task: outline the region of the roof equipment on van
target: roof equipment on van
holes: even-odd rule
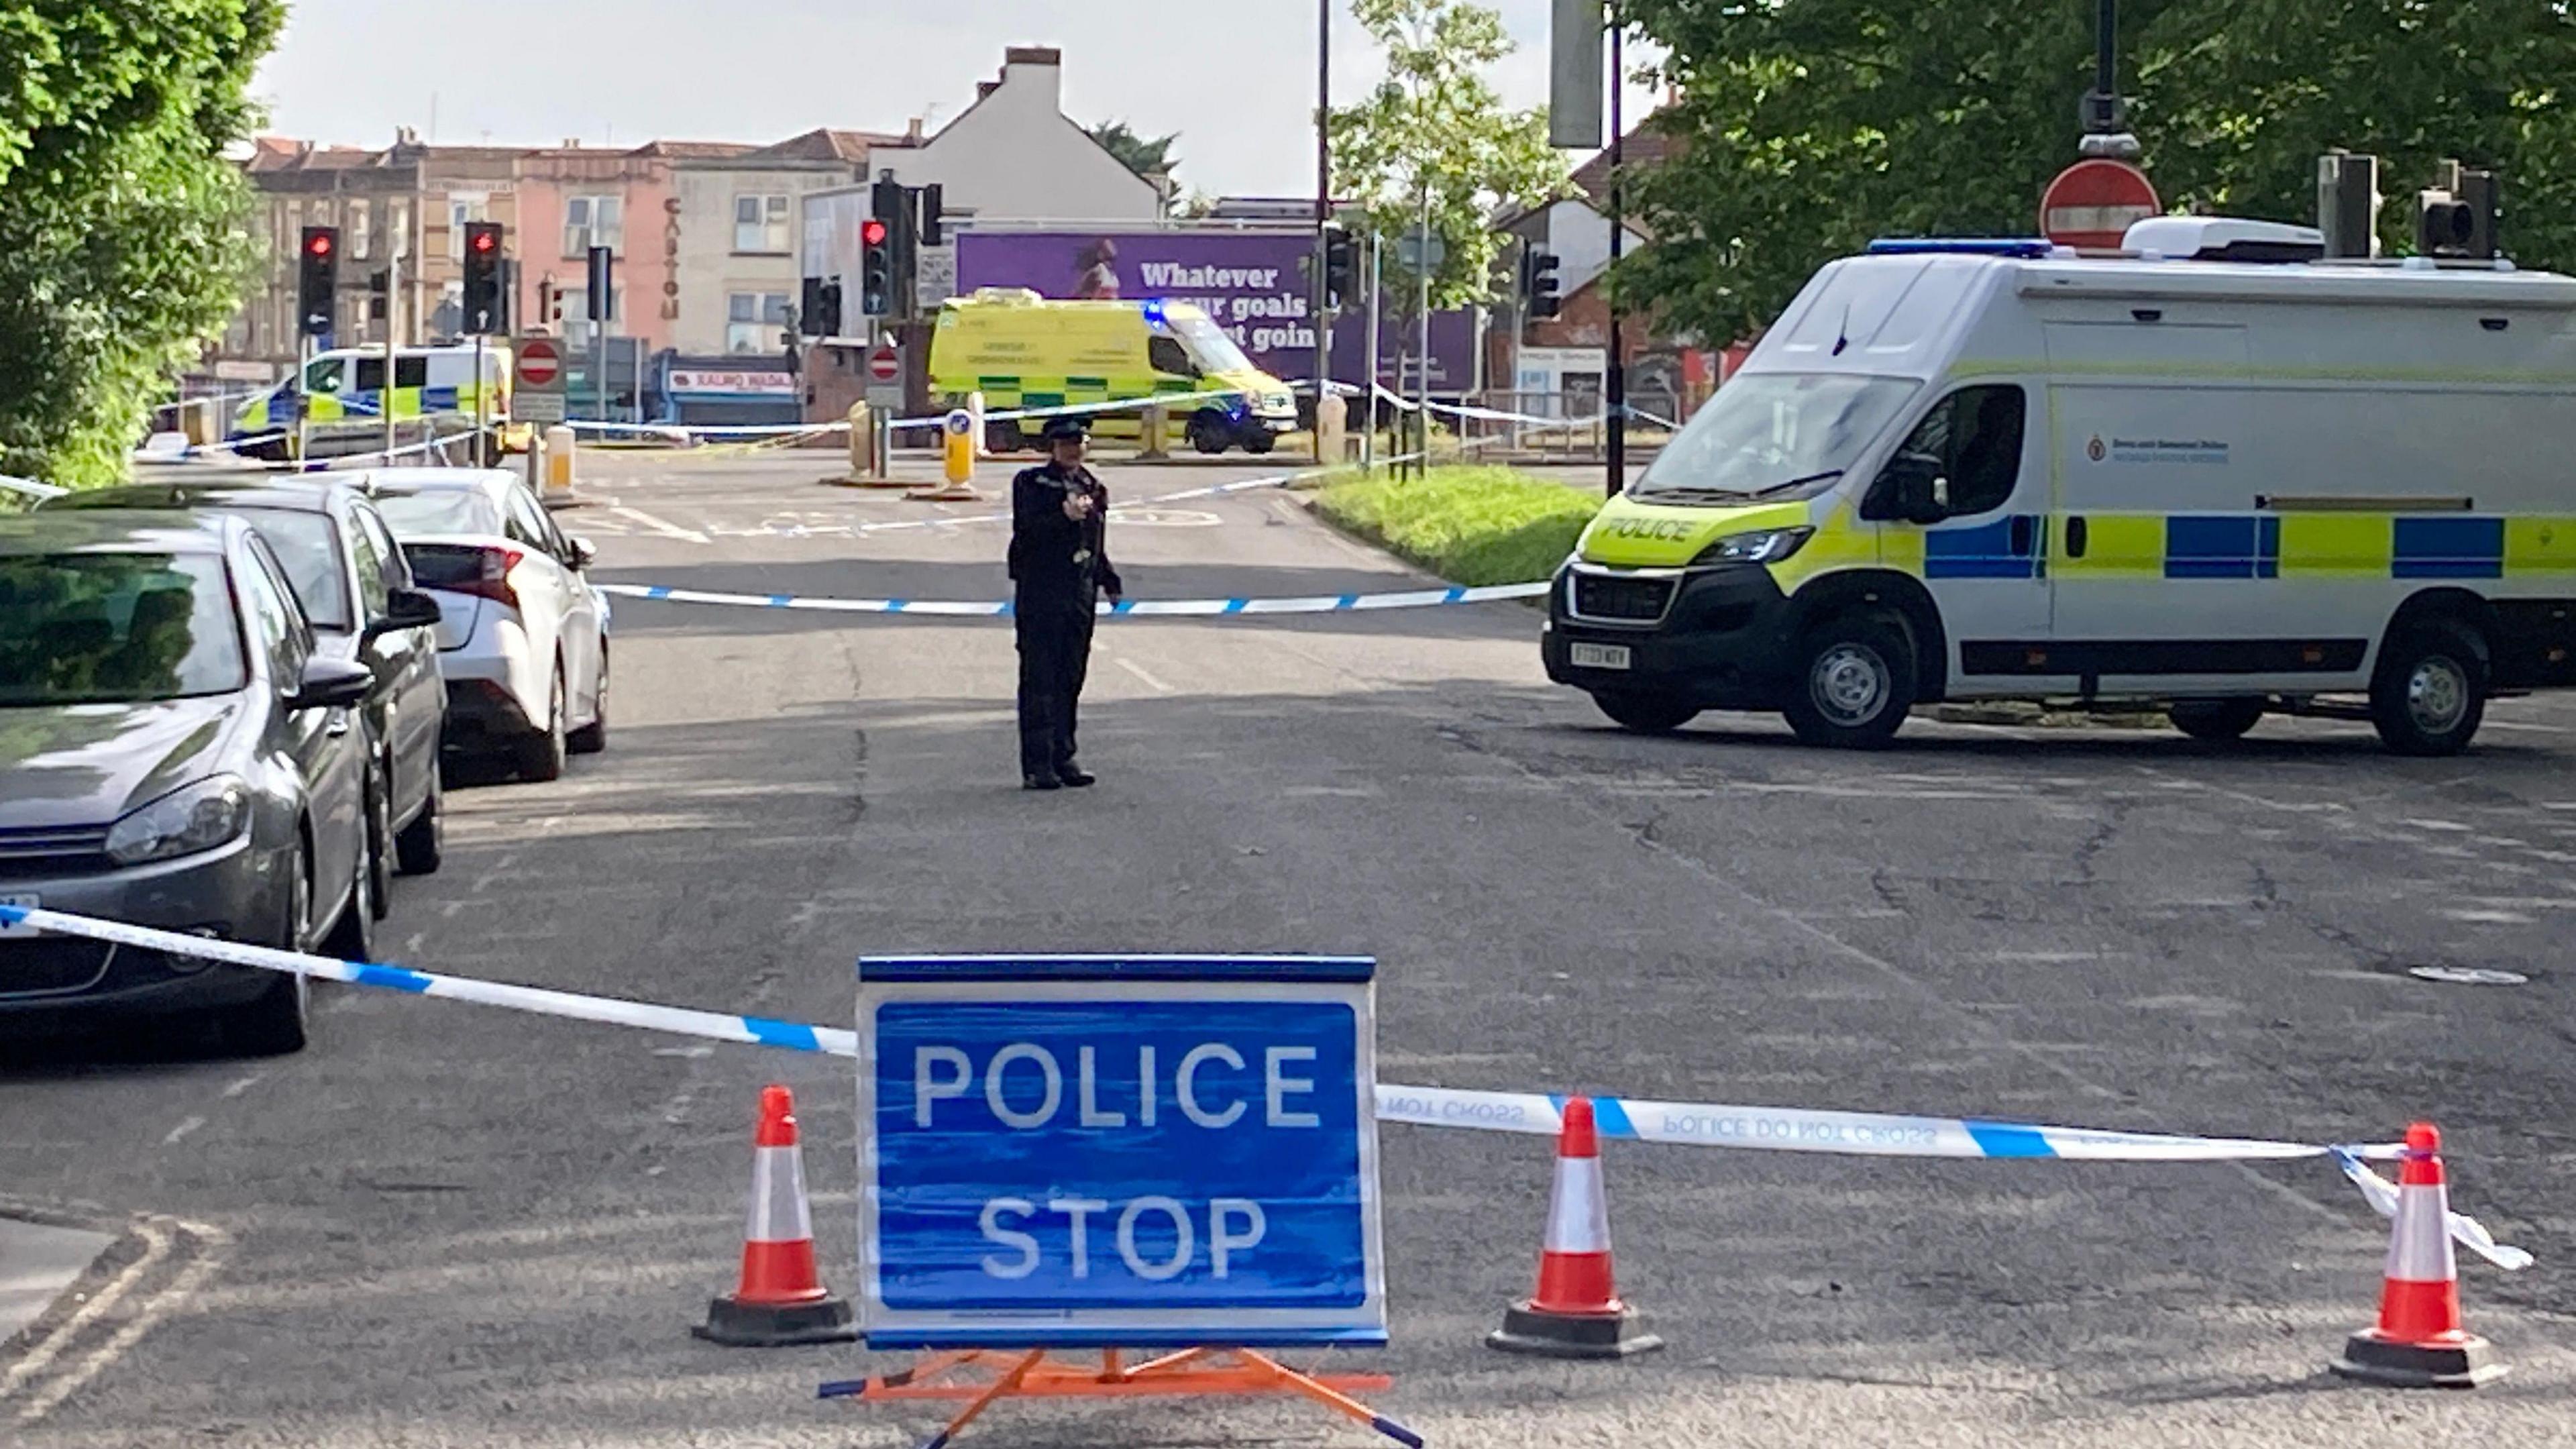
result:
[[[2044,239],[1963,238],[1880,238],[1869,243],[1867,250],[1870,255],[1956,254],[2043,260],[2051,256],[2059,249]]]
[[[2138,255],[2206,261],[2277,264],[2315,262],[2325,257],[2325,236],[2317,228],[2242,218],[2187,216],[2150,217],[2134,223],[2124,235],[2123,250]]]

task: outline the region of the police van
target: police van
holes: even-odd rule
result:
[[[383,348],[338,349],[314,354],[299,370],[237,409],[227,438],[240,455],[280,461],[292,458],[300,445],[307,456],[319,459],[371,453],[384,446],[384,409],[390,404],[397,424],[427,424],[437,437],[472,431],[479,401],[486,426],[505,425],[510,411],[511,352],[501,345],[481,347],[482,378],[476,382],[477,348],[468,344],[395,349],[391,392],[386,389],[386,360]],[[407,441],[420,430],[405,429]]]
[[[2440,756],[2468,747],[2490,697],[2576,683],[2576,279],[2492,263],[2324,262],[2315,230],[2228,219],[2169,217],[2138,222],[2118,258],[2082,256],[2038,242],[1887,241],[1822,269],[1722,389],[1638,480],[1595,518],[1555,580],[1543,648],[1550,678],[1588,691],[1614,721],[1641,732],[1673,730],[1705,709],[1780,710],[1809,744],[1871,748],[1891,739],[1915,704],[1967,700],[2157,703],[2191,736],[2234,740],[2272,711],[2368,718],[2393,751]]]

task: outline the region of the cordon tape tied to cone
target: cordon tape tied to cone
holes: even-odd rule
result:
[[[2345,1376],[2391,1386],[2469,1388],[2495,1379],[2508,1371],[2486,1340],[2465,1331],[2448,1217],[2447,1185],[2435,1126],[2418,1122],[2408,1129],[2377,1324],[2353,1334],[2332,1368]]]
[[[754,1149],[754,1174],[738,1286],[734,1293],[711,1301],[706,1323],[693,1330],[698,1337],[734,1346],[773,1346],[853,1340],[856,1336],[851,1305],[834,1297],[820,1283],[792,1095],[785,1086],[764,1087]]]
[[[1592,1103],[1579,1096],[1565,1103],[1553,1189],[1534,1296],[1506,1309],[1503,1327],[1488,1336],[1488,1346],[1512,1352],[1576,1359],[1618,1359],[1664,1346],[1660,1338],[1645,1331],[1638,1313],[1617,1297],[1605,1190]]]

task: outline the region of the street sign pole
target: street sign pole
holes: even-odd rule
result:
[[[1624,491],[1626,476],[1626,370],[1624,354],[1624,313],[1617,270],[1624,253],[1624,19],[1618,0],[1612,0],[1610,9],[1609,74],[1610,137],[1609,272],[1603,281],[1607,290],[1609,349],[1606,370],[1607,447],[1606,493],[1614,499]]]
[[[400,275],[398,257],[391,255],[392,248],[389,242],[385,295],[384,372],[378,400],[381,415],[385,461],[391,463],[400,444],[393,396],[396,384],[399,341],[398,323]]]
[[[471,452],[477,467],[488,466],[491,461],[486,433],[488,412],[486,396],[490,389],[486,376],[485,333],[478,330],[475,334],[474,371],[475,405],[473,438]]]
[[[1416,266],[1418,284],[1417,303],[1417,380],[1415,413],[1418,456],[1413,465],[1415,477],[1427,476],[1430,464],[1430,314],[1432,258],[1430,235],[1430,191],[1427,177],[1422,184]]]
[[[1333,0],[1318,0],[1317,169],[1312,299],[1315,334],[1314,365],[1316,421],[1313,431],[1315,463],[1320,467],[1326,463],[1322,405],[1330,393],[1330,302],[1328,272],[1329,227],[1332,219],[1330,197],[1331,151],[1329,131],[1330,101],[1330,28],[1334,7]]]
[[[1373,475],[1376,458],[1378,403],[1378,370],[1381,344],[1383,236],[1372,226],[1368,267],[1368,312],[1365,333],[1365,354],[1361,370],[1363,446],[1363,476]]]

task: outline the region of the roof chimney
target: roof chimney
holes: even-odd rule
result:
[[[1002,80],[1006,85],[1016,78],[1024,88],[1038,91],[1035,102],[1060,115],[1062,83],[1061,72],[1062,51],[1056,47],[1014,46],[1006,49]]]
[[[915,116],[908,119],[905,135],[906,144],[917,146],[923,141],[925,122],[923,117]]]

